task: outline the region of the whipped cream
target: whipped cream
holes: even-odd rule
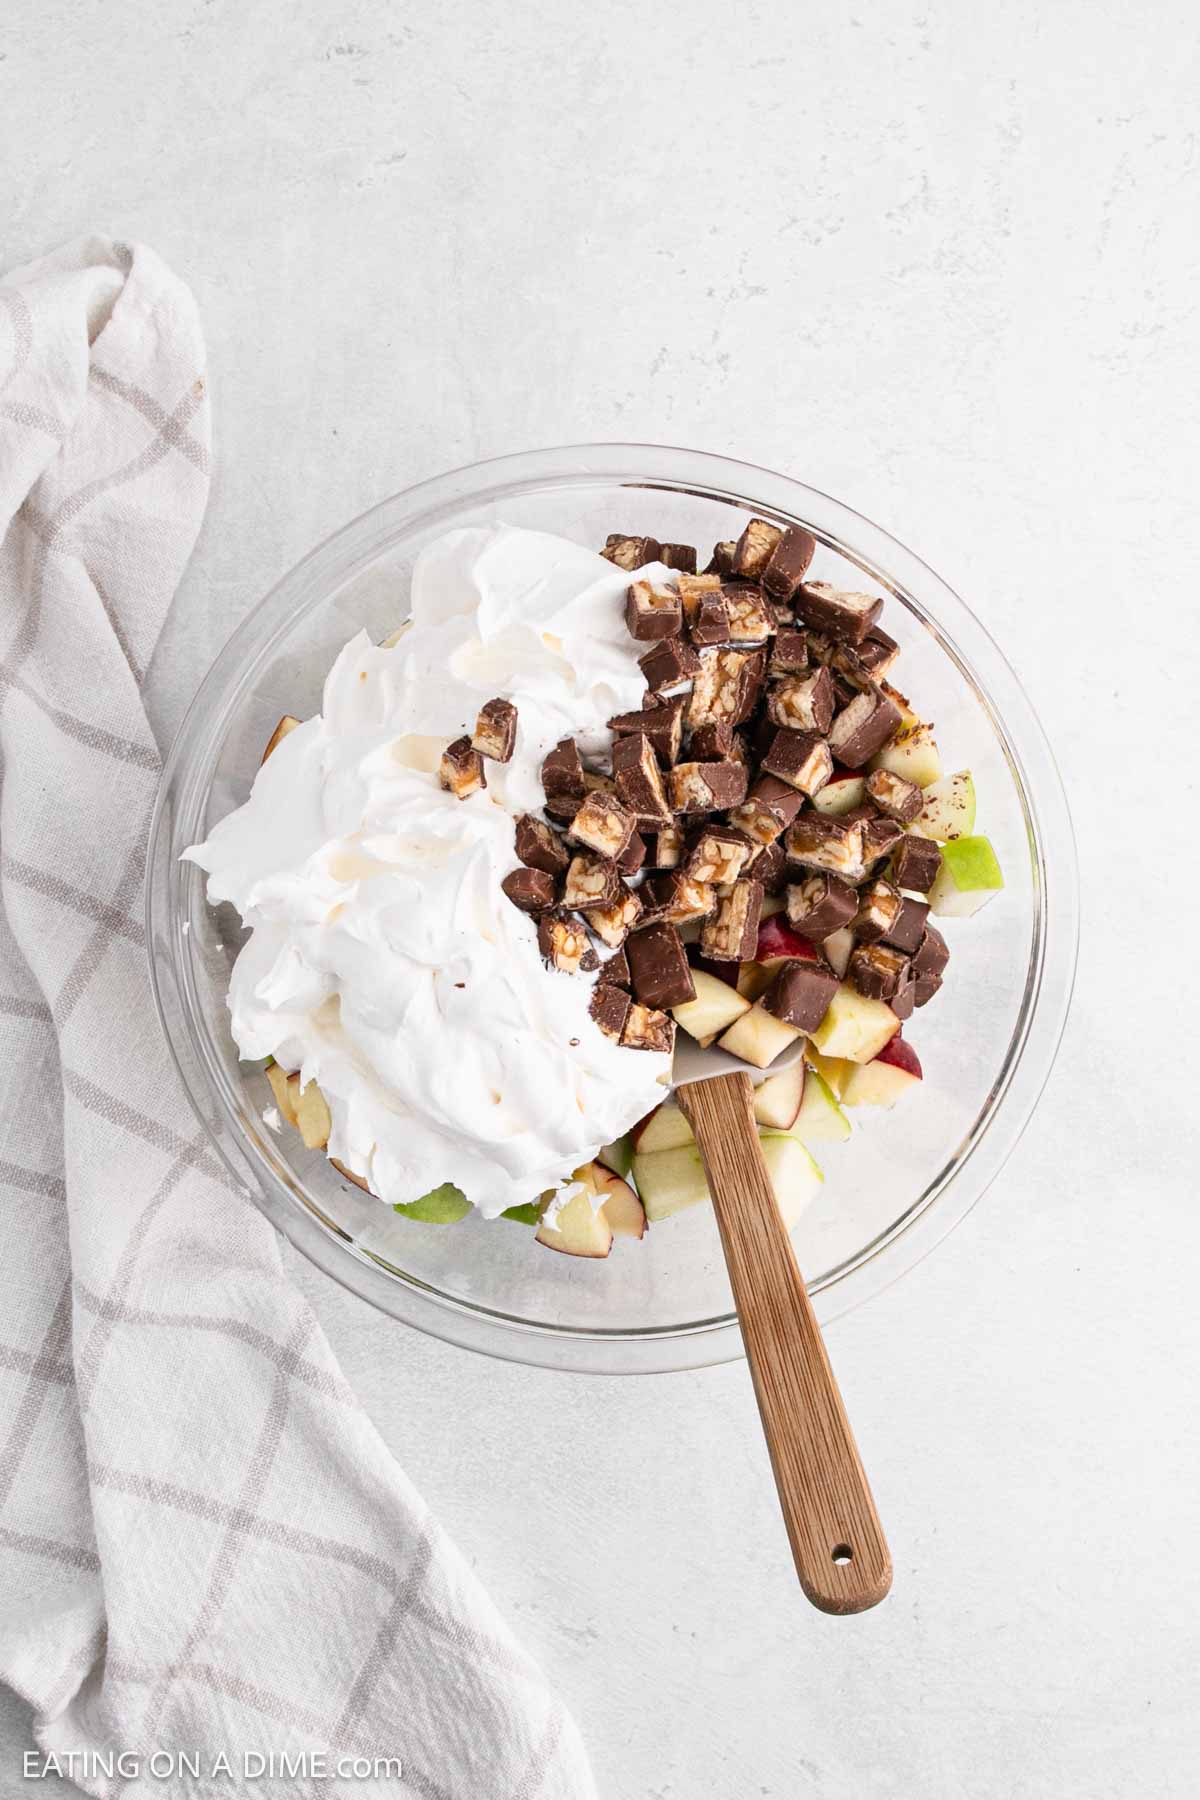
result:
[[[539,958],[534,924],[501,893],[500,880],[515,867],[514,818],[541,804],[540,763],[560,737],[574,735],[585,758],[609,750],[608,717],[640,705],[645,685],[622,616],[628,576],[589,550],[547,534],[498,526],[455,531],[426,548],[413,571],[410,623],[384,648],[360,633],[345,646],[326,679],[321,713],[284,737],[258,773],[249,800],[185,855],[207,871],[209,901],[233,903],[251,933],[233,969],[228,999],[235,1042],[246,1060],[270,1056],[321,1086],[333,1117],[328,1151],[388,1203],[407,1201],[451,1181],[489,1218],[554,1187],[662,1100],[671,1059],[614,1045],[588,1017],[594,977],[553,972]],[[517,742],[510,764],[486,763],[488,788],[461,802],[438,785],[437,765],[446,742],[472,730],[479,706],[492,697],[510,698],[518,708]]]

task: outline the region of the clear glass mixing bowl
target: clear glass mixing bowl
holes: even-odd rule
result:
[[[842,504],[779,474],[691,450],[606,444],[524,453],[449,473],[386,500],[318,547],[258,604],[206,676],[166,763],[151,836],[147,900],[152,979],[166,1037],[198,1116],[250,1200],[318,1266],[395,1318],[469,1348],[556,1368],[622,1373],[694,1367],[742,1354],[712,1210],[694,1207],[596,1262],[546,1253],[522,1226],[472,1217],[450,1227],[411,1222],[347,1183],[292,1131],[277,1137],[263,1122],[271,1098],[261,1067],[241,1065],[228,1028],[225,989],[242,933],[235,914],[206,905],[201,872],[179,856],[247,795],[269,734],[284,711],[306,716],[319,709],[324,675],[344,641],[361,627],[381,640],[406,616],[413,560],[430,540],[455,527],[505,521],[599,546],[613,529],[708,546],[737,535],[749,514],[806,525],[820,544],[813,575],[888,596],[884,622],[903,647],[898,681],[923,717],[934,719],[946,769],[972,768],[979,796],[979,828],[993,839],[1008,885],[975,920],[950,924],[953,970],[936,1003],[906,1028],[924,1063],[925,1083],[893,1112],[856,1112],[850,1141],[822,1146],[825,1187],[793,1238],[821,1320],[828,1321],[874,1294],[922,1258],[976,1202],[1012,1150],[1046,1082],[1066,1019],[1077,951],[1077,880],[1071,824],[1060,780],[1039,723],[1003,655],[963,602],[912,552]]]

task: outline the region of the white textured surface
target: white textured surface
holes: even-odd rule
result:
[[[9,264],[95,224],[148,239],[193,283],[207,326],[219,462],[212,510],[154,677],[158,717],[170,730],[209,659],[257,595],[318,538],[384,494],[455,462],[539,443],[618,435],[682,441],[786,468],[891,526],[968,596],[1026,676],[1073,786],[1090,922],[1065,1054],[1035,1122],[993,1193],[933,1260],[833,1334],[833,1350],[897,1556],[895,1593],[876,1614],[836,1623],[807,1610],[792,1584],[744,1368],[616,1384],[492,1365],[401,1331],[304,1271],[351,1381],[529,1644],[550,1664],[590,1738],[602,1789],[617,1800],[960,1800],[1168,1800],[1193,1792],[1199,1749],[1200,1498],[1193,1375],[1200,1357],[1194,1035],[1180,865],[1194,859],[1197,509],[1198,34],[1192,5],[1164,0],[1143,13],[1078,3],[832,7],[678,8],[286,3],[10,0],[0,41],[0,141]],[[21,1792],[22,1709],[5,1699],[0,1797]],[[1150,903],[1130,896],[1137,854],[1159,851]]]

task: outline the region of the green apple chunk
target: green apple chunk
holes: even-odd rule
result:
[[[767,1012],[761,1003],[756,1003],[724,1033],[720,1040],[721,1048],[758,1068],[766,1068],[790,1044],[803,1034],[798,1029]]]
[[[395,1203],[393,1210],[416,1221],[442,1224],[455,1222],[466,1216],[472,1209],[471,1204],[457,1187],[450,1183],[445,1183],[409,1203]]]
[[[597,1155],[596,1161],[620,1177],[628,1175],[632,1164],[633,1147],[628,1133],[612,1143],[602,1146]]]
[[[976,817],[976,799],[973,779],[969,771],[960,771],[934,783],[926,789],[923,809],[911,826],[913,832],[933,840],[945,842],[967,836],[973,831]]]
[[[840,816],[863,803],[865,789],[865,776],[845,772],[835,776],[812,796],[811,804],[815,810],[827,816]]]
[[[883,1001],[867,998],[843,982],[835,992],[827,1012],[812,1037],[812,1043],[823,1056],[864,1064],[875,1057],[900,1027],[900,1020]]]
[[[851,1135],[851,1124],[827,1082],[815,1068],[808,1069],[804,1086],[804,1095],[800,1110],[791,1128],[791,1133],[806,1144],[827,1141],[843,1141]],[[849,1071],[858,1065],[846,1065]]]
[[[823,1181],[822,1171],[801,1139],[793,1133],[783,1134],[763,1131],[760,1135],[760,1145],[778,1208],[786,1229],[790,1232],[819,1191]]]
[[[941,917],[968,917],[979,911],[1005,883],[990,840],[982,836],[968,836],[944,843],[942,851],[942,864],[927,897],[932,913]]]
[[[712,1043],[717,1036],[749,1009],[750,1003],[729,984],[704,971],[694,969],[692,976],[695,992],[694,998],[671,1008],[674,1019],[704,1047]]]
[[[695,1143],[690,1125],[677,1104],[672,1101],[665,1101],[633,1127],[630,1134],[634,1163],[639,1155],[677,1148]]]
[[[910,728],[901,728],[889,744],[872,759],[870,768],[887,770],[925,789],[938,782],[942,772],[940,756],[930,723],[917,722]]]
[[[694,1145],[635,1156],[634,1175],[647,1220],[652,1224],[710,1198],[699,1150]],[[764,1132],[759,1137],[779,1211],[790,1231],[819,1188],[824,1176],[799,1138],[791,1134]]]

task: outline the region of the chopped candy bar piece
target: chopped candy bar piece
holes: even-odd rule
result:
[[[939,974],[927,973],[916,976],[915,981],[914,995],[915,1005],[919,1007],[928,1003],[940,990],[943,984],[943,977]]]
[[[919,947],[913,958],[913,970],[918,977],[929,975],[942,975],[949,961],[949,949],[939,930],[931,925],[927,925]]]
[[[513,904],[523,911],[532,914],[540,913],[554,906],[557,896],[556,882],[553,875],[544,870],[531,867],[521,867],[511,872],[502,879],[501,886],[503,891]]]
[[[769,845],[755,845],[752,849],[752,857],[746,866],[746,872],[762,885],[765,894],[772,895],[782,892],[787,882],[787,865],[782,843],[777,840]]]
[[[680,637],[665,638],[639,658],[639,665],[651,694],[663,693],[690,684],[700,667],[696,651]]]
[[[803,629],[790,625],[778,630],[772,647],[769,664],[769,675],[774,676],[803,673],[809,668],[808,635]]]
[[[774,683],[768,694],[768,715],[776,724],[795,730],[814,730],[823,734],[828,731],[834,711],[834,683],[828,668],[820,667],[814,671],[786,676]]]
[[[732,636],[730,610],[724,594],[719,591],[701,596],[689,621],[689,635],[693,644],[700,648],[727,644]]]
[[[541,778],[543,789],[547,797],[569,796],[581,799],[585,793],[584,772],[577,745],[573,737],[564,737],[545,757],[541,766]]]
[[[679,595],[674,589],[655,587],[644,581],[635,581],[628,589],[625,612],[626,627],[635,640],[648,642],[677,636],[682,628],[682,608]]]
[[[866,781],[866,794],[883,814],[903,825],[911,823],[921,811],[924,803],[923,791],[914,783],[886,769],[872,771]]]
[[[802,583],[794,597],[795,610],[800,618],[814,629],[840,642],[860,643],[874,624],[882,609],[882,600],[865,594],[840,590],[825,582]]]
[[[800,815],[788,829],[785,839],[785,849],[790,860],[806,866],[840,875],[852,881],[860,879],[863,872],[863,828],[861,823],[842,817],[826,816],[810,810]]]
[[[605,945],[612,949],[619,949],[643,913],[643,903],[639,895],[618,879],[618,893],[616,899],[604,906],[588,908],[585,915],[592,929]]]
[[[783,535],[779,528],[760,518],[754,518],[745,527],[735,546],[732,565],[733,573],[750,580],[759,581]]]
[[[872,943],[887,937],[899,914],[903,901],[898,891],[885,881],[875,881],[863,893],[857,915],[852,922],[855,935],[860,943]]]
[[[704,573],[716,573],[723,577],[732,573],[737,544],[735,540],[716,542],[709,564]]]
[[[894,853],[891,868],[892,877],[898,886],[913,892],[928,892],[938,873],[942,860],[940,847],[934,841],[906,833]]]
[[[612,750],[613,771],[618,795],[640,823],[652,825],[672,823],[672,816],[664,786],[662,773],[648,737],[640,733],[616,739]]]
[[[803,803],[803,797],[797,789],[768,773],[759,777],[749,791],[746,801],[731,812],[730,823],[760,844],[773,843],[798,814]]]
[[[619,1043],[627,1022],[631,1004],[629,995],[618,986],[598,982],[593,991],[589,1009],[591,1018],[605,1035]]]
[[[701,651],[686,718],[689,729],[723,721],[735,726],[753,706],[756,668],[751,654],[743,651],[717,648]]]
[[[896,821],[878,813],[863,820],[864,861],[868,870],[890,853],[904,835],[903,828]]]
[[[472,746],[469,738],[464,735],[450,744],[442,755],[439,770],[439,784],[462,800],[487,787],[482,757]]]
[[[911,966],[902,977],[899,987],[888,1003],[895,1016],[903,1021],[911,1017],[916,1003],[916,994],[917,982],[911,971]]]
[[[707,595],[719,593],[722,585],[720,575],[715,573],[684,574],[679,577],[677,587],[685,620],[690,625],[695,616],[701,600]]]
[[[756,587],[725,586],[722,591],[728,615],[730,640],[740,644],[761,644],[766,642],[772,634],[774,622],[761,593]]]
[[[725,759],[736,754],[735,746],[741,748],[741,741],[736,737],[732,724],[723,720],[697,727],[691,735],[690,744],[691,759],[698,761],[713,761]]]
[[[881,943],[875,943],[857,948],[851,956],[848,969],[849,980],[865,998],[889,1001],[900,989],[909,973],[909,959],[899,951]]]
[[[669,1054],[674,1048],[675,1022],[666,1013],[635,1003],[630,1007],[621,1042],[626,1047]]]
[[[858,655],[864,667],[877,682],[881,682],[893,667],[899,655],[899,644],[877,625],[871,628],[858,647]]]
[[[676,761],[681,747],[684,701],[679,697],[633,712],[616,715],[608,721],[608,727],[615,737],[623,737],[640,732],[648,738],[657,757],[667,767]]]
[[[615,860],[621,875],[630,876],[638,873],[646,863],[647,850],[646,841],[635,828],[625,849]]]
[[[744,763],[730,759],[725,761],[679,763],[668,774],[671,804],[674,811],[684,813],[723,811],[735,806],[745,799],[748,783],[748,769]]]
[[[624,948],[619,948],[609,957],[601,963],[598,979],[599,985],[613,985],[628,989],[630,985],[631,976],[627,957]]]
[[[787,910],[789,920],[803,935],[820,944],[848,925],[858,912],[859,900],[855,889],[837,876],[826,871],[805,878],[802,882],[788,887]]]
[[[620,568],[631,572],[660,559],[661,546],[656,539],[646,536],[631,536],[617,533],[608,535],[605,547],[599,554]]]
[[[801,526],[790,526],[782,534],[771,553],[761,575],[762,584],[770,595],[784,601],[790,601],[803,579],[811,563],[816,547],[814,537]]]
[[[709,917],[716,909],[717,899],[714,888],[689,878],[680,869],[651,876],[643,884],[639,892],[643,900],[647,919],[661,920],[678,925]]]
[[[824,964],[809,961],[791,960],[784,963],[762,1000],[763,1008],[774,1016],[806,1033],[816,1031],[839,984],[837,975]]]
[[[538,924],[538,942],[540,954],[555,969],[565,973],[574,974],[587,966],[586,959],[592,953],[584,925],[563,912],[555,911],[542,914]]]
[[[858,694],[835,718],[828,734],[830,747],[837,760],[847,767],[854,769],[861,767],[885,745],[901,723],[901,714],[895,704],[877,688],[873,687]]]
[[[695,987],[684,947],[675,924],[658,920],[635,933],[628,941],[626,950],[632,977],[633,992],[638,1002],[652,1008],[668,1009],[695,998]]]
[[[898,912],[884,935],[884,940],[910,955],[917,952],[925,934],[929,908],[927,904],[909,897],[902,897]]]
[[[483,755],[502,763],[510,761],[514,749],[518,716],[516,706],[511,702],[500,697],[487,702],[479,712],[471,741],[474,748]]]
[[[556,875],[565,871],[569,861],[569,854],[558,835],[545,823],[530,814],[523,814],[516,820],[515,835],[515,847],[518,858],[526,866]]]
[[[697,553],[694,546],[675,543],[662,543],[659,547],[658,561],[668,567],[694,576],[697,566]]]
[[[724,885],[734,882],[744,871],[753,846],[747,837],[732,827],[716,824],[709,824],[702,827],[688,854],[684,867],[685,874],[692,879],[704,883]]]
[[[777,730],[761,763],[761,769],[810,797],[821,789],[832,776],[833,761],[828,743],[816,730],[799,731],[781,728]]]
[[[672,823],[644,833],[647,843],[647,866],[660,870],[673,870],[681,864],[685,851],[685,843],[682,831]]]
[[[589,793],[575,815],[568,832],[569,838],[597,852],[600,856],[615,859],[620,858],[628,846],[635,830],[635,816],[616,798],[601,790]]]
[[[702,927],[700,942],[703,955],[719,961],[739,962],[753,959],[756,949],[764,890],[756,880],[741,879],[724,895],[720,897],[715,914]]]
[[[544,810],[556,821],[569,825],[582,803],[580,796],[560,794],[547,797],[544,803]]]
[[[590,769],[585,769],[584,776],[585,794],[589,795],[595,792],[610,795],[615,795],[615,783],[610,775]]]
[[[580,910],[609,905],[618,898],[622,885],[618,871],[609,859],[588,853],[582,853],[573,857],[569,866],[562,891],[562,906],[569,910]]]

